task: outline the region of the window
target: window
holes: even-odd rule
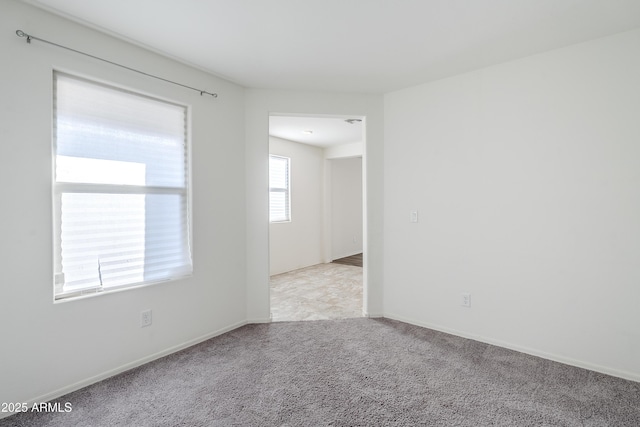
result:
[[[281,222],[290,221],[290,159],[285,157],[270,155],[269,162],[270,202],[270,222]]]
[[[169,280],[189,275],[192,271],[189,236],[188,167],[187,142],[187,108],[182,106],[54,71],[54,135],[53,139],[54,171],[53,193],[54,199],[54,292],[57,299]]]

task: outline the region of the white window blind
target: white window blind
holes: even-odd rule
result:
[[[290,159],[285,157],[270,155],[269,162],[270,201],[270,222],[279,222],[290,221]]]
[[[56,299],[173,279],[189,275],[192,271],[189,236],[188,167],[187,142],[187,111],[186,107],[55,72],[54,77],[54,149],[55,177],[53,186],[55,230],[54,264],[55,292]]]

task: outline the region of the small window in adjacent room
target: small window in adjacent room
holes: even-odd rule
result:
[[[270,222],[283,222],[290,221],[291,217],[290,206],[290,159],[285,157],[270,155],[269,162],[270,209]]]
[[[187,134],[187,107],[54,71],[54,123],[53,146],[54,170],[53,190],[54,204],[54,292],[56,300],[93,293],[143,285],[180,278],[192,274],[192,265],[190,247]]]

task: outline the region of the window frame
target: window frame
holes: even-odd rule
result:
[[[287,223],[292,221],[292,213],[291,190],[291,158],[289,157],[273,154],[269,154],[269,177],[271,174],[271,159],[274,158],[286,160],[287,187],[271,187],[271,179],[269,179],[269,222],[273,224],[282,223]],[[271,194],[275,192],[280,193],[285,193],[286,201],[286,219],[272,220],[271,201]]]
[[[193,276],[192,187],[191,124],[192,117],[191,106],[156,94],[147,93],[108,81],[54,68],[52,72],[52,112],[51,163],[52,167],[51,181],[53,233],[53,303],[65,302],[100,295],[130,290],[183,279]],[[168,187],[148,185],[112,184],[68,182],[58,182],[56,176],[58,145],[55,129],[57,125],[57,86],[58,75],[82,81],[93,85],[160,103],[172,105],[184,109],[185,126],[184,131],[184,187]],[[149,280],[104,288],[102,286],[63,292],[63,283],[58,279],[65,277],[62,268],[62,197],[64,193],[107,194],[119,195],[150,194],[172,194],[184,197],[185,210],[183,219],[186,223],[184,230],[187,234],[183,238],[186,242],[187,255],[189,260],[187,272],[160,279]]]

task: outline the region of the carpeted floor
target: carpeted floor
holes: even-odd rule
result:
[[[640,426],[640,384],[557,363],[497,347],[390,320],[360,318],[340,320],[277,323],[246,326],[63,397],[58,402],[72,404],[73,412],[51,414],[23,413],[0,421],[1,426],[631,426]]]

